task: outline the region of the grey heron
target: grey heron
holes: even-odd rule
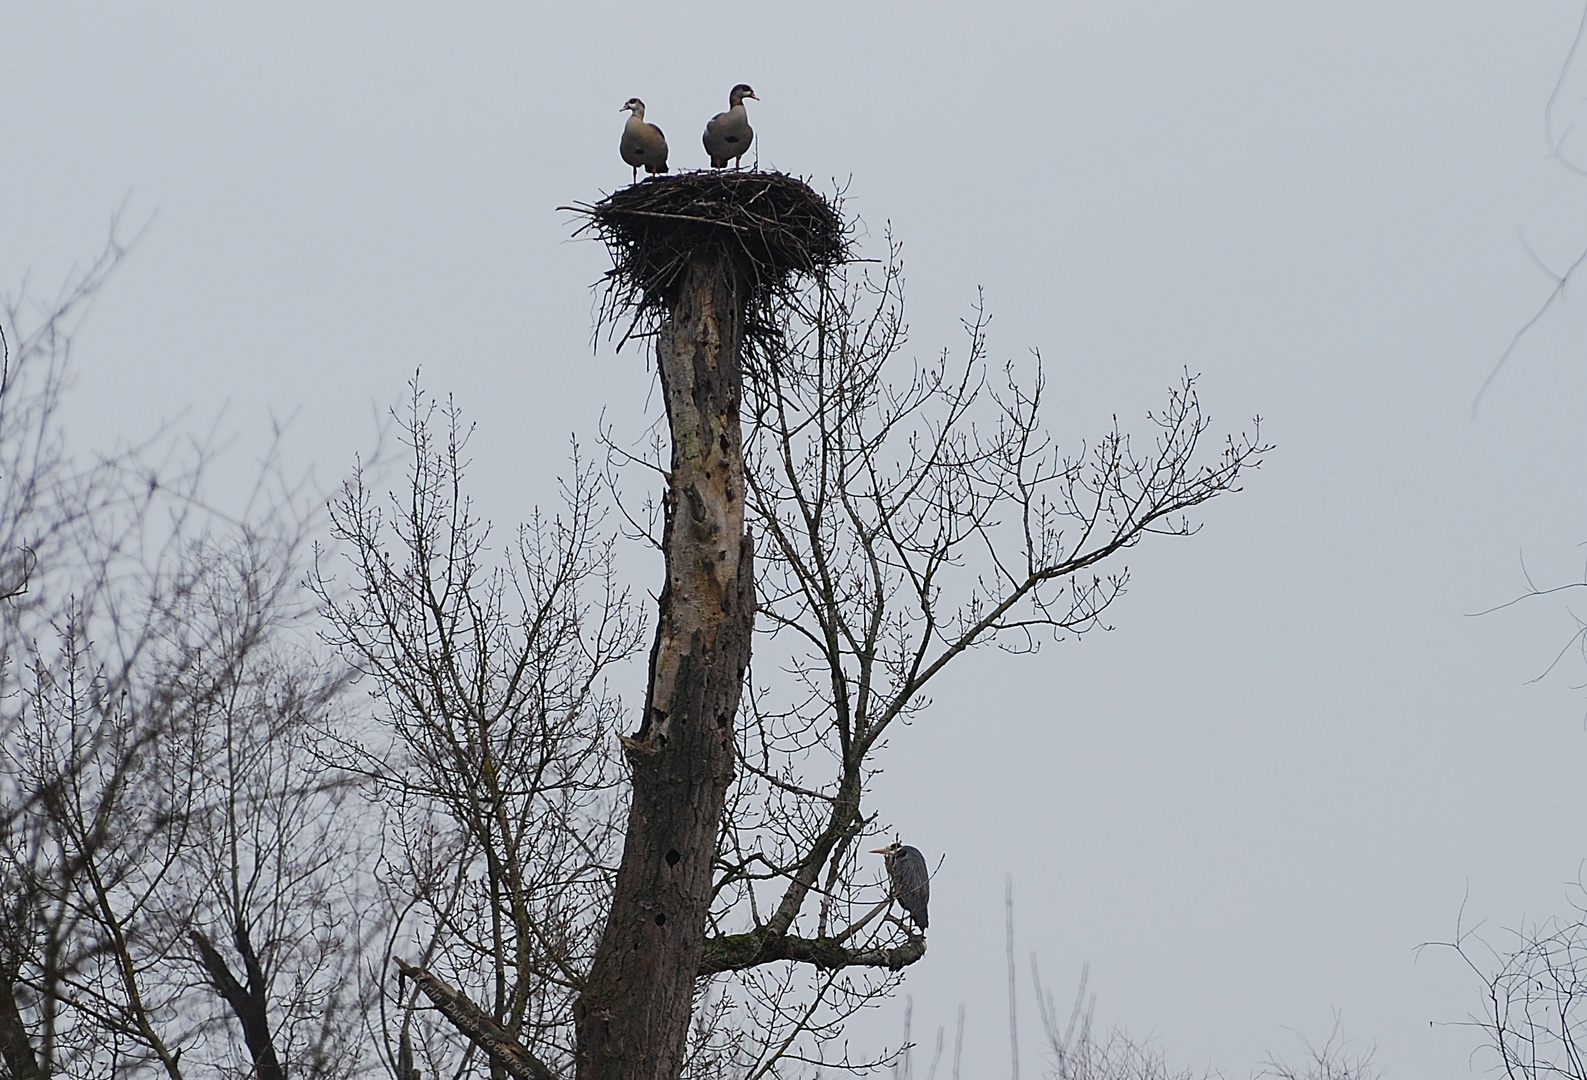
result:
[[[884,856],[893,894],[920,929],[925,930],[928,924],[927,907],[929,896],[929,870],[923,854],[915,847],[895,842],[887,847],[872,851]]]

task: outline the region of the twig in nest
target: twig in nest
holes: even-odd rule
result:
[[[789,296],[800,276],[820,276],[847,260],[851,236],[834,203],[820,196],[801,179],[780,173],[700,171],[650,179],[621,190],[596,204],[561,207],[587,216],[575,235],[591,228],[607,246],[613,258],[598,316],[598,325],[613,326],[625,311],[634,316],[621,340],[652,330],[673,308],[691,259],[720,257],[737,280],[745,305],[746,343],[752,348],[775,343],[775,324],[765,315],[778,299]]]

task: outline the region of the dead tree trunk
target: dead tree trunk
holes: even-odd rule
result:
[[[682,1067],[695,983],[700,967],[720,819],[735,763],[734,721],[750,651],[755,605],[751,542],[745,531],[742,445],[740,432],[741,352],[745,315],[743,287],[729,260],[713,252],[691,258],[680,291],[658,340],[657,356],[672,440],[671,470],[665,494],[663,548],[666,565],[645,710],[638,733],[623,742],[632,775],[632,801],[610,915],[576,1010],[579,1080],[675,1080]]]

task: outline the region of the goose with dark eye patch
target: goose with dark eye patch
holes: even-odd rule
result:
[[[753,140],[753,130],[748,120],[744,102],[746,98],[759,99],[748,84],[737,84],[730,92],[728,111],[718,114],[709,121],[704,131],[703,142],[713,168],[725,168],[731,159],[737,168],[741,163],[741,159]]]
[[[631,113],[625,124],[620,144],[620,153],[623,160],[632,167],[635,182],[639,168],[643,167],[649,175],[667,172],[668,145],[660,128],[644,120],[646,104],[636,97],[630,99],[619,110]]]

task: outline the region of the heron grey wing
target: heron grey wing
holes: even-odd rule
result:
[[[923,855],[918,849],[911,846],[905,846],[900,850],[898,858],[899,875],[903,884],[911,891],[926,899],[929,895],[929,868]]]
[[[894,873],[897,893],[902,904],[922,929],[927,928],[927,911],[930,878],[929,867],[922,853],[916,848],[907,845],[900,847],[896,857]]]

